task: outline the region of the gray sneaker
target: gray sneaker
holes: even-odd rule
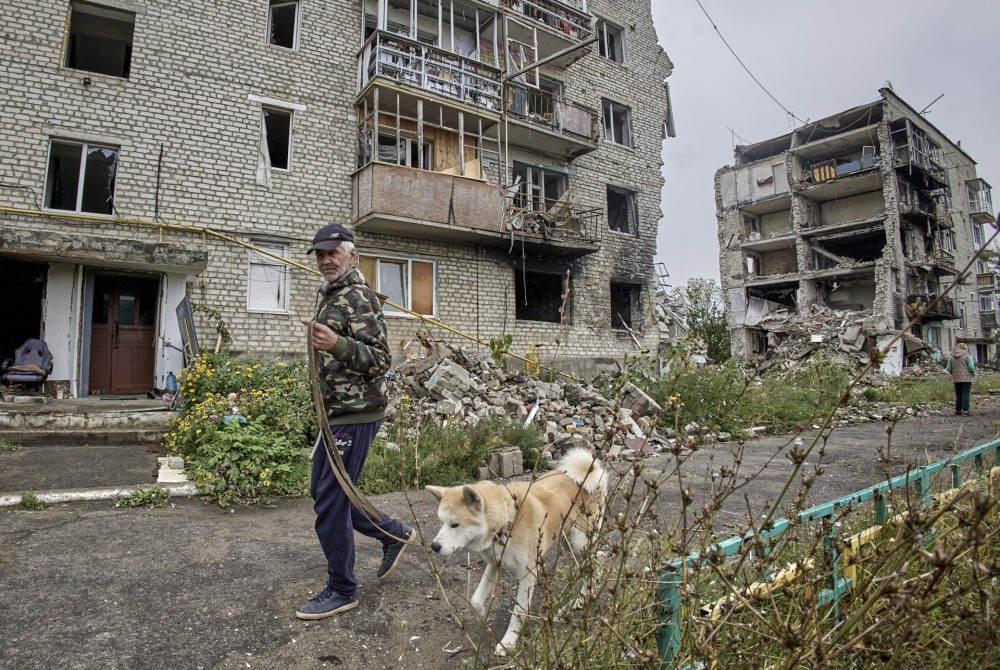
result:
[[[403,523],[402,541],[397,540],[383,545],[383,558],[377,573],[378,579],[383,580],[387,578],[393,572],[408,544],[405,540],[409,540],[413,534],[413,529]]]
[[[296,610],[296,618],[311,620],[321,619],[356,607],[358,603],[356,596],[344,596],[334,591],[332,587],[328,585],[321,593]]]

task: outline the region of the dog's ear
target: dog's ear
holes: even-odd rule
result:
[[[435,498],[440,501],[443,497],[445,490],[443,487],[429,485],[424,488],[435,496]]]
[[[465,505],[475,510],[480,511],[482,510],[483,506],[482,498],[480,494],[474,487],[466,485],[462,487],[463,499]]]

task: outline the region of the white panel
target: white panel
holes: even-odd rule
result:
[[[778,194],[789,192],[789,188],[784,161],[772,165],[772,172],[774,180],[775,193]]]
[[[74,380],[77,327],[80,307],[75,290],[76,265],[52,264],[49,268],[46,281],[43,319],[44,329],[42,336],[53,357],[53,371],[48,377],[53,380]]]
[[[771,165],[759,165],[753,167],[751,171],[750,182],[751,191],[753,195],[753,199],[757,200],[773,196],[775,192],[773,172]]]
[[[738,203],[750,202],[753,198],[753,193],[750,187],[750,168],[742,168],[736,172],[737,190]]]
[[[165,388],[167,375],[169,371],[179,372],[183,366],[182,342],[179,325],[175,310],[186,295],[186,274],[166,273],[161,282],[161,291],[162,297],[158,322],[159,332],[156,344],[156,370],[157,388]]]
[[[736,206],[737,202],[736,173],[732,171],[724,173],[720,177],[720,189],[721,193],[722,207],[727,209]]]

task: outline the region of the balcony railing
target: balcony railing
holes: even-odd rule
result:
[[[998,328],[998,319],[997,310],[980,311],[980,323],[983,328]]]
[[[934,266],[947,274],[953,274],[956,272],[955,257],[951,252],[941,249],[935,249],[932,254],[931,261]]]
[[[360,55],[362,78],[359,88],[364,89],[373,78],[380,77],[393,80],[499,113],[501,109],[501,71],[475,60],[417,42],[398,35],[379,31],[368,40]]]
[[[501,0],[501,5],[510,10],[519,13],[578,40],[582,40],[591,36],[590,17],[579,7],[577,2],[561,2],[554,0]]]
[[[508,229],[537,237],[545,241],[584,241],[596,243],[603,220],[601,208],[554,207],[545,212],[517,206],[516,202],[507,210],[506,219]]]
[[[905,307],[906,316],[911,319],[917,316],[921,317],[920,321],[941,320],[951,320],[959,318],[954,299],[943,297],[939,298],[934,294],[912,294],[907,297]]]
[[[598,142],[600,128],[598,115],[596,111],[560,99],[548,92],[517,83],[509,83],[506,109],[512,117],[542,128],[562,134],[574,136],[590,142]]]

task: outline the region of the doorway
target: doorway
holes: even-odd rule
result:
[[[155,386],[154,374],[156,318],[160,278],[97,274],[93,278],[94,283],[91,324],[88,393],[94,395],[143,393]]]

